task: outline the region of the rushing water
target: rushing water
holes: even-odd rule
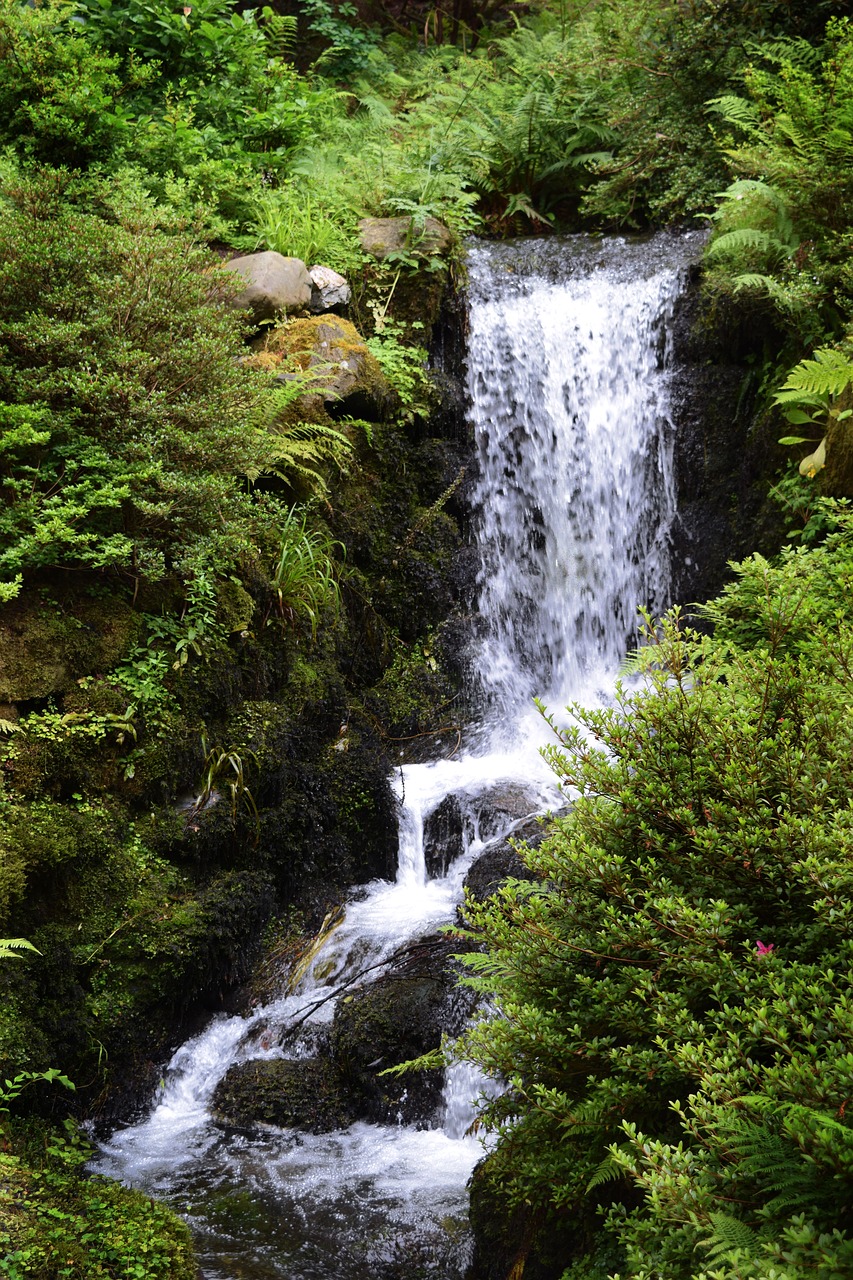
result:
[[[537,694],[554,707],[605,700],[635,629],[637,606],[663,607],[669,588],[669,529],[675,513],[668,326],[688,265],[698,254],[699,238],[662,235],[641,243],[578,238],[478,246],[470,251],[469,396],[480,474],[476,499],[482,631],[471,666],[484,717],[474,746],[460,758],[406,767],[396,781],[400,803],[400,868],[395,882],[376,882],[353,896],[342,922],[328,932],[294,991],[246,1017],[219,1017],[174,1055],[148,1117],[105,1142],[96,1167],[168,1200],[192,1222],[207,1280],[348,1280],[419,1275],[459,1280],[467,1263],[466,1182],[483,1148],[467,1133],[482,1080],[464,1065],[448,1073],[442,1114],[432,1129],[365,1124],[318,1136],[263,1126],[251,1134],[222,1126],[209,1115],[212,1092],[230,1064],[283,1054],[277,1031],[309,1008],[314,1009],[286,1056],[310,1055],[318,1026],[333,1017],[334,992],[344,982],[452,918],[466,871],[487,842],[519,817],[553,807],[558,795],[536,749],[545,732],[530,704]],[[456,795],[464,820],[463,847],[442,878],[427,878],[423,824],[448,795]]]

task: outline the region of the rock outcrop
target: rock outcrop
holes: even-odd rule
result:
[[[236,308],[250,311],[256,323],[273,320],[285,314],[307,308],[312,299],[312,281],[305,264],[300,259],[287,257],[273,251],[266,251],[231,259],[225,264],[228,270],[235,273],[245,285],[231,300]]]
[[[326,315],[294,320],[275,329],[266,336],[246,363],[270,371],[286,381],[299,376],[299,370],[317,375],[306,388],[304,400],[319,400],[333,417],[350,416],[375,421],[385,420],[394,409],[396,398],[377,361],[352,323],[337,315]]]
[[[439,256],[447,252],[452,242],[452,232],[435,218],[427,217],[422,224],[410,217],[364,218],[358,224],[361,244],[364,251],[381,262],[396,254],[426,257]]]

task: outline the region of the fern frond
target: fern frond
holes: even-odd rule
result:
[[[739,201],[752,197],[758,196],[775,209],[787,211],[787,202],[783,194],[777,188],[766,182],[756,179],[737,179],[724,191],[716,194],[723,202],[734,201]],[[719,217],[722,211],[718,210],[714,216]]]
[[[753,136],[761,132],[761,116],[755,105],[748,100],[734,95],[725,95],[710,100],[705,104],[708,110],[716,112],[722,116],[726,124],[733,125]]]
[[[296,16],[276,13],[270,6],[265,6],[262,11],[264,34],[271,54],[283,60],[291,56],[295,50],[298,26]]]
[[[853,362],[835,348],[826,347],[815,350],[813,359],[805,359],[791,370],[786,381],[774,398],[775,404],[801,403],[803,396],[826,398],[839,396],[853,383]]]
[[[746,290],[762,291],[771,296],[775,296],[779,293],[778,283],[774,278],[761,273],[752,272],[738,274],[733,281],[735,291]]]
[[[766,255],[786,257],[790,254],[790,246],[769,232],[755,228],[742,227],[722,234],[708,248],[707,255],[712,258],[735,254],[744,250],[757,250]]]
[[[28,951],[37,954],[41,954],[35,946],[25,939],[16,938],[18,939],[0,939],[0,959],[6,959],[11,958],[22,959],[24,958],[17,953],[22,950]]]
[[[618,1152],[610,1151],[599,1164],[586,1186],[587,1194],[599,1187],[617,1179],[625,1174],[625,1169],[618,1159]]]
[[[755,1253],[760,1244],[758,1235],[749,1225],[726,1213],[717,1212],[709,1214],[714,1233],[707,1239],[701,1242],[701,1247],[707,1248],[710,1263],[733,1261],[732,1255],[742,1254],[750,1255]]]
[[[345,474],[353,453],[353,444],[346,435],[332,427],[317,423],[299,423],[280,428],[271,440],[266,469],[286,480],[298,477],[308,480],[319,492],[324,493],[328,487],[324,477],[318,468],[332,464],[340,474]]]

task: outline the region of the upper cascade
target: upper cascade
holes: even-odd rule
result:
[[[661,611],[670,599],[670,530],[675,517],[674,436],[670,407],[670,322],[690,264],[698,258],[703,235],[662,233],[642,240],[598,240],[587,236],[474,246],[468,255],[470,316],[468,391],[480,469],[475,501],[481,559],[479,608],[486,633],[476,660],[478,680],[497,718],[505,723],[537,696],[556,707],[608,686],[636,631],[638,608]]]

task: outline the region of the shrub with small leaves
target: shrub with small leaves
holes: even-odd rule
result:
[[[848,593],[853,567],[853,519],[839,509],[837,530],[823,546],[787,552],[776,567],[757,556],[738,567],[737,580],[707,610],[715,635],[699,636],[672,613],[647,636],[635,664],[644,685],[620,688],[613,708],[575,711],[577,726],[561,730],[545,754],[575,802],[539,848],[521,850],[535,882],[512,882],[486,904],[467,903],[463,937],[479,947],[466,957],[470,982],[496,1010],[464,1035],[454,1049],[506,1081],[507,1089],[484,1109],[484,1121],[500,1138],[491,1160],[509,1201],[560,1220],[574,1236],[565,1264],[594,1250],[596,1240],[609,1236],[625,1250],[622,1275],[642,1280],[838,1277],[853,1270],[853,1113],[853,1006],[848,995],[853,931],[853,624]]]

